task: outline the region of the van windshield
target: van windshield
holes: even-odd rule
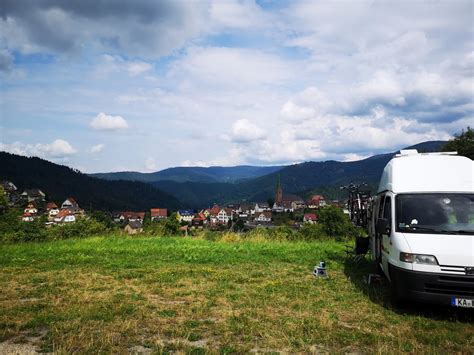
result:
[[[407,233],[446,234],[465,234],[474,235],[474,194],[464,194],[458,193],[454,194],[434,193],[432,194],[401,194],[396,196],[396,223],[397,231]]]

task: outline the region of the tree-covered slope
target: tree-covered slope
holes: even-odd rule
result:
[[[287,166],[276,172],[256,178],[235,183],[198,183],[192,182],[182,183],[171,181],[158,181],[151,184],[175,196],[185,204],[194,207],[203,207],[215,203],[225,203],[243,201],[265,201],[269,198],[274,196],[277,178],[280,176],[282,186],[285,194],[296,193],[309,193],[315,191],[319,191],[326,194],[328,198],[341,198],[343,194],[339,191],[339,187],[352,182],[356,183],[365,182],[376,187],[385,166],[395,153],[391,153],[378,155],[358,161],[348,162],[329,161],[319,162],[308,162]],[[421,152],[439,151],[445,142],[441,140],[421,143],[405,149],[417,149]]]
[[[47,194],[48,199],[58,203],[70,196],[75,198],[84,209],[109,210],[144,210],[154,207],[163,207],[174,209],[180,207],[179,201],[174,197],[146,183],[129,181],[108,181],[91,177],[76,170],[35,157],[25,157],[3,152],[0,152],[0,180],[11,180],[19,189],[30,188],[39,188]]]
[[[108,180],[126,180],[147,182],[164,181],[189,182],[234,182],[245,179],[250,179],[272,173],[281,169],[281,166],[270,166],[266,167],[252,166],[216,167],[177,167],[165,169],[160,171],[151,173],[129,172],[102,173],[90,174],[90,176]]]

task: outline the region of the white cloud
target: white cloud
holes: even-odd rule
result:
[[[315,116],[316,112],[313,108],[309,107],[303,107],[298,105],[291,100],[290,100],[285,103],[280,112],[282,116],[290,120],[299,120],[311,118]]]
[[[232,130],[231,141],[238,143],[247,143],[252,141],[264,139],[266,135],[265,131],[256,125],[252,123],[246,119],[242,119],[235,122],[232,126]]]
[[[147,72],[151,70],[153,66],[148,63],[142,62],[130,62],[127,67],[128,71],[131,76],[136,76]]]
[[[210,10],[210,14],[213,26],[217,29],[237,29],[241,31],[248,31],[268,27],[273,17],[269,13],[265,13],[254,1],[246,1],[242,2],[234,0],[228,0],[226,1],[213,1]]]
[[[89,151],[89,152],[94,154],[97,153],[101,152],[105,148],[105,144],[98,144],[93,146],[92,146]]]
[[[148,157],[145,162],[145,167],[146,171],[153,172],[155,172],[158,168],[156,161],[153,157]]]
[[[219,47],[194,47],[187,50],[185,56],[173,63],[170,75],[172,79],[184,79],[188,82],[192,80],[208,87],[218,86],[222,86],[230,88],[243,88],[248,89],[252,87],[266,85],[280,85],[293,79],[295,74],[294,69],[291,62],[284,61],[278,55],[270,54],[257,49]]]
[[[111,131],[124,129],[128,128],[128,123],[124,118],[120,116],[116,116],[108,115],[102,112],[101,111],[90,123],[91,127],[96,130],[104,130]]]
[[[6,151],[15,154],[27,156],[36,156],[46,158],[65,158],[73,155],[77,153],[77,151],[68,141],[61,139],[57,139],[50,143],[27,144],[20,142],[15,142],[11,144],[6,144],[0,143],[0,150]]]
[[[383,71],[376,71],[372,79],[367,82],[362,83],[356,88],[355,93],[360,101],[375,100],[393,105],[403,106],[406,102],[404,95],[404,91],[401,84],[394,73]]]

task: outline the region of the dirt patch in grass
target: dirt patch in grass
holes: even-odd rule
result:
[[[34,330],[24,330],[19,332],[14,336],[0,343],[0,354],[37,354],[41,349],[41,344],[43,339],[49,331],[45,328],[41,328]]]

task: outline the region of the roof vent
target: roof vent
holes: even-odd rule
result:
[[[418,154],[418,153],[417,149],[406,149],[404,150],[400,150],[400,155],[403,156],[410,155],[414,155]]]

